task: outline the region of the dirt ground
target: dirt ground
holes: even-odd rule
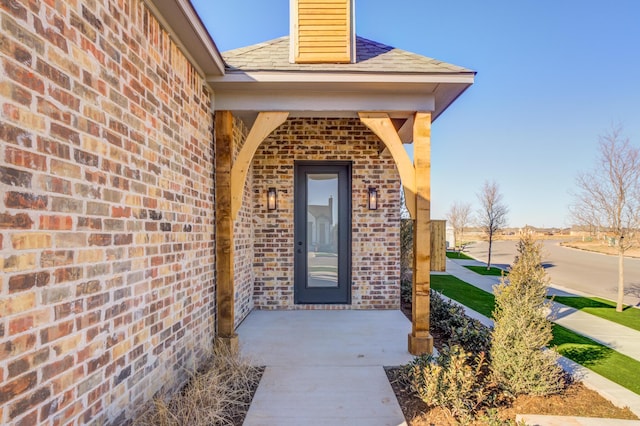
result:
[[[601,241],[585,241],[576,240],[572,241],[562,242],[563,246],[575,248],[583,250],[613,255],[618,255],[618,248],[610,246],[606,244]],[[626,257],[631,257],[640,258],[640,244],[638,247],[634,247],[626,251],[625,254]]]
[[[503,420],[515,420],[516,414],[537,414],[560,415],[588,417],[629,419],[638,419],[629,409],[622,409],[615,406],[595,392],[586,388],[580,383],[575,383],[570,385],[564,394],[545,397],[529,397],[523,396],[519,397],[511,404],[503,406],[497,409],[498,415]],[[387,370],[387,374],[407,422],[408,426],[429,426],[434,425],[445,426],[458,424],[446,410],[439,408],[431,408],[398,382],[396,378],[399,370]],[[476,424],[483,425],[483,421]]]
[[[564,394],[545,397],[537,397],[521,396],[511,403],[503,405],[497,409],[498,415],[503,420],[515,420],[516,414],[535,414],[577,416],[586,417],[628,419],[639,419],[636,415],[627,408],[623,409],[615,406],[596,392],[586,388],[582,383],[578,382],[569,385]],[[445,426],[458,424],[446,410],[435,407],[430,407],[402,384],[398,380],[399,369],[387,369],[387,375],[409,426],[429,426],[434,425]],[[435,347],[441,348],[443,341],[440,335],[433,333]],[[403,304],[402,310],[410,319],[411,311],[410,305]],[[483,421],[476,424],[483,425]]]

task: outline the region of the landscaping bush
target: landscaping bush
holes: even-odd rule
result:
[[[202,371],[193,373],[190,381],[182,390],[174,394],[156,398],[150,406],[146,407],[134,421],[134,425],[180,426],[185,425],[201,426],[220,425],[232,425],[241,424],[248,409],[254,392],[260,380],[262,369],[250,365],[236,354],[230,352],[225,346],[217,344],[209,361]]]
[[[430,299],[431,327],[442,335],[448,346],[460,345],[466,350],[476,355],[482,352],[488,353],[490,346],[490,339],[491,331],[479,321],[471,318],[466,315],[462,306],[452,301],[444,299],[441,294],[431,289]]]
[[[410,364],[408,374],[412,390],[428,405],[440,407],[449,411],[454,418],[463,423],[468,423],[472,421],[476,413],[484,404],[487,398],[485,387],[483,370],[486,364],[483,353],[474,356],[470,353],[465,352],[460,345],[449,347],[444,347],[437,358],[430,355],[417,358]]]
[[[513,395],[525,394],[532,395],[546,395],[560,392],[564,387],[562,371],[557,362],[558,355],[553,351],[545,350],[552,338],[551,322],[547,318],[548,302],[545,297],[549,280],[541,264],[541,245],[535,242],[531,234],[525,233],[518,242],[518,255],[511,269],[508,279],[502,278],[500,284],[494,287],[495,305],[491,349],[491,371],[492,379]]]

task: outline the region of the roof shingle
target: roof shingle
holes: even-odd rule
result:
[[[399,73],[458,73],[473,72],[472,70],[379,43],[362,37],[356,37],[356,63],[350,64],[323,63],[317,64],[298,64],[289,62],[289,36],[279,38],[250,46],[232,50],[222,53],[227,65],[227,72],[242,71],[242,72],[269,71],[339,72]]]

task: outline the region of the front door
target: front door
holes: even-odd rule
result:
[[[294,295],[295,304],[349,304],[351,296],[351,167],[350,163],[329,162],[325,163],[295,162],[294,201],[295,272]]]

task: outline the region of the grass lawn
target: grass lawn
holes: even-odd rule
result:
[[[555,347],[560,354],[582,365],[624,387],[640,395],[640,362],[619,353],[614,350],[559,325],[553,323],[553,333],[554,337],[550,345]],[[490,318],[494,308],[494,296],[451,275],[431,275],[431,287],[449,297]]]
[[[581,335],[575,333],[557,324],[553,324],[553,333],[554,337],[550,344],[559,354],[576,362],[620,385],[640,395],[640,362],[637,361],[610,348]]]
[[[640,331],[640,310],[627,305],[622,312],[616,312],[615,308],[616,306],[615,302],[610,301],[603,299],[597,298],[562,296],[557,296],[552,299],[557,302],[562,304],[608,320],[635,330]]]
[[[431,288],[442,293],[446,296],[457,301],[491,319],[494,306],[494,296],[451,275],[431,275]]]
[[[473,260],[473,258],[461,252],[453,251],[448,251],[446,252],[446,256],[447,258],[456,259],[462,259]]]
[[[490,269],[487,269],[486,266],[465,265],[466,268],[476,273],[483,275],[494,276],[498,276],[507,275],[508,271],[495,267],[490,267]]]

